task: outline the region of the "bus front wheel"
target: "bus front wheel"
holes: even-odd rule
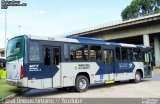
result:
[[[138,71],[136,71],[134,82],[137,83],[139,83],[141,80],[141,73]]]
[[[78,92],[83,92],[87,91],[89,83],[89,82],[87,77],[83,75],[78,75],[80,76],[77,76],[75,84],[75,90]]]

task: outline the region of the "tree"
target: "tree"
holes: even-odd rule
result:
[[[121,13],[121,16],[123,20],[127,20],[143,16],[148,15],[155,13],[160,13],[160,0],[132,0],[131,4],[124,9]]]

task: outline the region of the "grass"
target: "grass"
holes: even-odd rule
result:
[[[15,87],[17,86],[12,86],[7,84],[6,81],[7,80],[4,80],[0,79],[0,100],[8,96],[16,93],[20,91],[22,89]]]

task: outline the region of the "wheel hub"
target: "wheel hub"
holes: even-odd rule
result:
[[[79,82],[79,88],[81,89],[85,89],[86,88],[86,84],[87,84],[85,79],[81,79]]]

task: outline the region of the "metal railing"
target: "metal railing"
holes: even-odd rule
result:
[[[156,14],[154,14],[147,16],[140,17],[133,19],[122,21],[124,20],[117,20],[109,22],[102,24],[97,25],[86,28],[80,29],[65,33],[57,35],[55,36],[58,37],[62,37],[78,34],[83,34],[83,33],[91,31],[100,29],[112,26],[119,25],[119,24],[131,22],[139,20],[148,18],[156,16],[160,16],[160,13]]]

